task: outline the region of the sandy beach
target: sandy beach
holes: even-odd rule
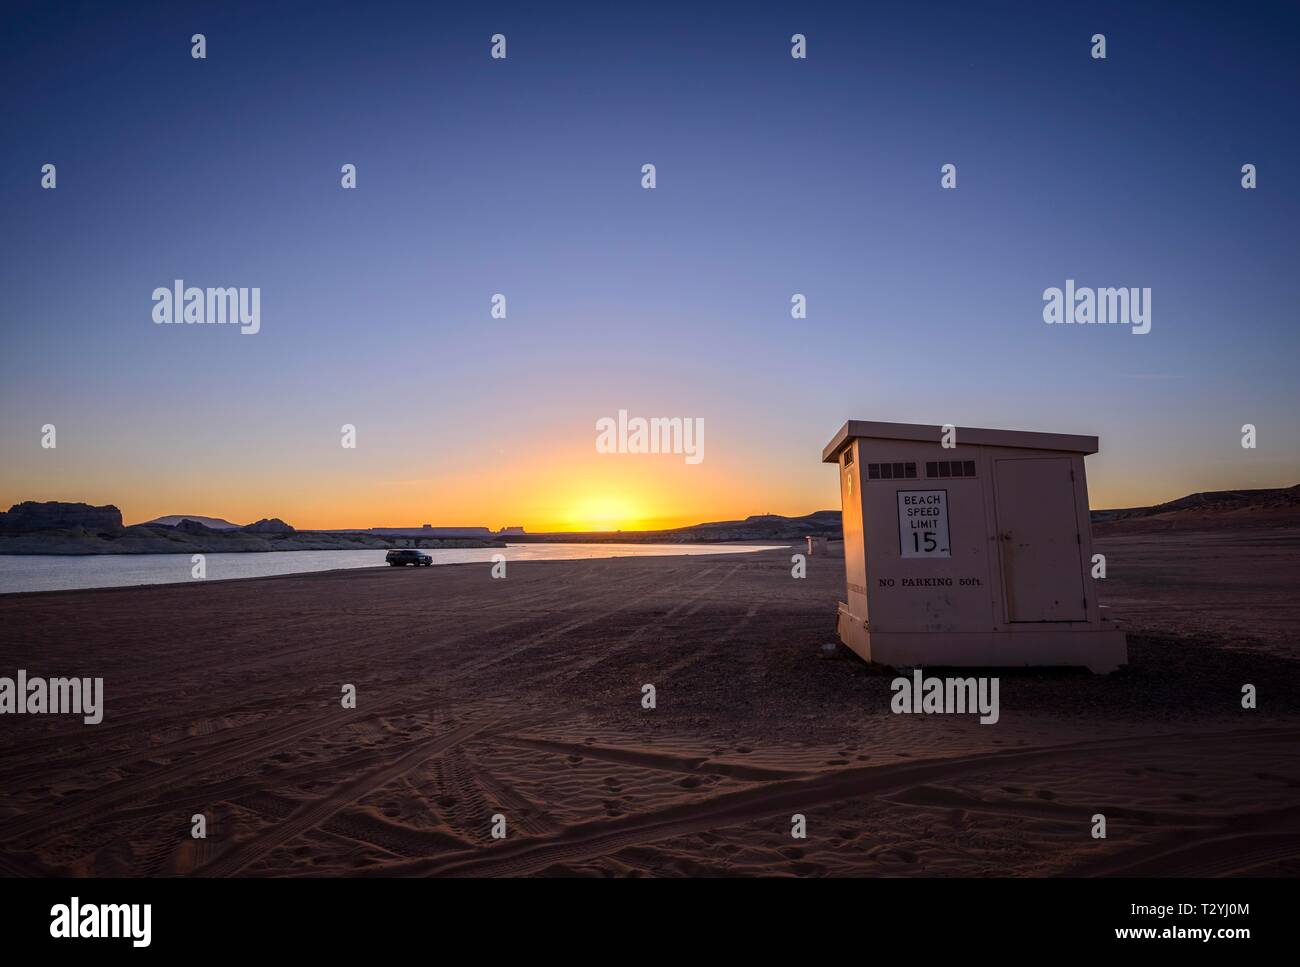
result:
[[[187,585],[10,595],[0,598],[0,673],[103,676],[105,720],[92,727],[71,716],[5,716],[0,753],[0,873],[8,875],[919,875],[1295,875],[1300,872],[1300,677],[1295,634],[1300,598],[1300,527],[1269,530],[1266,567],[1248,540],[1223,532],[1133,533],[1099,529],[1097,545],[1113,562],[1102,600],[1129,629],[1130,666],[1108,677],[1058,670],[1002,671],[1000,721],[982,726],[974,716],[891,715],[890,670],[868,666],[834,643],[836,606],[845,584],[842,556],[811,557],[806,580],[791,579],[789,550],[739,555],[511,563],[506,580],[492,580],[487,564],[346,571]],[[1240,709],[1241,684],[1257,685],[1259,709]],[[1093,814],[1107,816],[1107,839],[1090,836]],[[807,839],[790,837],[794,813],[807,817]],[[341,708],[342,685],[356,685],[357,708]],[[190,837],[193,815],[207,817],[207,839]],[[655,684],[657,708],[642,708],[642,685]],[[506,838],[492,839],[492,816],[505,816]]]

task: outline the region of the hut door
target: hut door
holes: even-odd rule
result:
[[[1000,550],[1008,621],[1016,622],[1086,621],[1078,518],[1071,459],[1067,457],[1025,459],[1003,459],[995,461],[995,492]]]

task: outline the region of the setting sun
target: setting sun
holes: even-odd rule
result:
[[[644,509],[637,500],[627,495],[619,494],[614,495],[600,494],[581,498],[573,505],[565,528],[580,531],[613,531],[645,528],[647,523]]]

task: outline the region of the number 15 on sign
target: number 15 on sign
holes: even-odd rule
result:
[[[897,493],[900,549],[902,558],[951,558],[950,550],[947,499],[947,492],[942,490],[930,491],[901,491]]]

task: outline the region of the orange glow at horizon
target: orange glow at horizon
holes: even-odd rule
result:
[[[573,506],[562,526],[554,529],[581,531],[606,531],[650,529],[646,525],[648,516],[636,498],[623,494],[615,494],[583,496],[573,502]]]
[[[536,436],[483,441],[412,455],[401,442],[369,438],[367,450],[350,453],[335,446],[281,448],[241,460],[177,447],[133,461],[118,460],[108,433],[81,448],[53,451],[41,462],[9,467],[0,495],[0,510],[24,500],[115,504],[128,525],[175,513],[224,518],[239,525],[277,516],[299,530],[358,529],[386,526],[521,526],[530,532],[658,530],[769,513],[793,516],[840,508],[837,470],[812,458],[792,461],[779,447],[761,442],[745,448],[717,449],[700,465],[686,465],[680,455],[597,455],[586,440],[561,442]],[[1150,505],[1201,490],[1232,489],[1243,484],[1233,467],[1171,467],[1166,480],[1153,474],[1137,476],[1117,457],[1105,452],[1089,462],[1089,495],[1094,509]],[[1284,467],[1250,478],[1252,486],[1290,486],[1292,473]]]
[[[117,505],[126,524],[138,524],[161,516],[193,514],[245,524],[276,516],[299,530],[357,529],[397,526],[522,526],[528,532],[602,532],[659,530],[770,512],[796,516],[839,506],[835,469],[814,463],[786,477],[765,472],[749,462],[712,461],[687,466],[680,455],[602,455],[580,449],[552,451],[538,443],[532,449],[515,448],[509,461],[483,453],[414,460],[380,452],[347,454],[345,460],[333,453],[282,454],[279,459],[223,467],[158,462],[130,464],[91,461],[7,480],[4,491],[10,502],[58,500]]]

